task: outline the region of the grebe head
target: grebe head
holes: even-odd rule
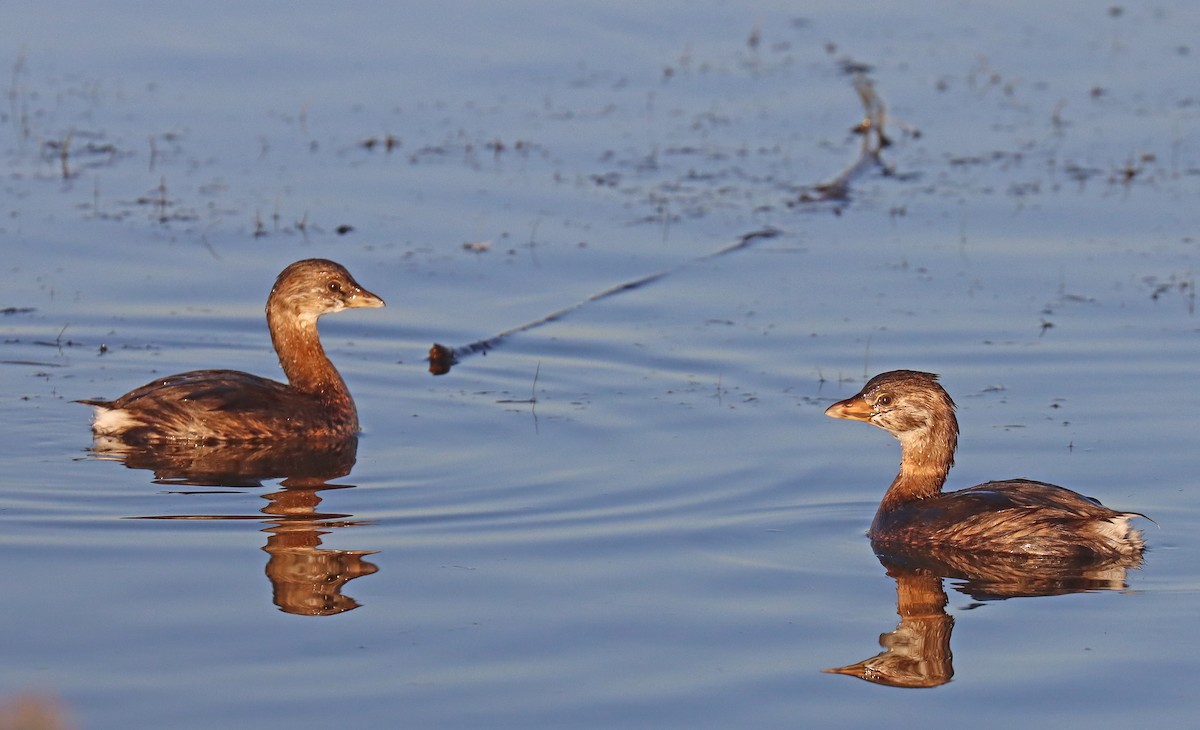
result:
[[[956,438],[958,429],[954,411],[955,403],[938,382],[935,374],[906,370],[897,370],[880,374],[871,379],[856,395],[832,405],[825,412],[827,416],[868,422],[889,432],[903,443],[918,440],[936,439],[945,441]]]
[[[385,303],[382,299],[360,286],[344,267],[332,261],[321,259],[305,259],[292,264],[280,273],[268,298],[267,311],[270,316],[274,310],[285,310],[306,323],[310,323],[320,316],[350,308],[370,308],[383,307]]]

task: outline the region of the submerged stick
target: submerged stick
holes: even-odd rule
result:
[[[804,203],[828,201],[849,201],[851,182],[869,170],[879,168],[887,175],[892,174],[892,170],[883,160],[881,152],[893,143],[885,131],[890,120],[909,135],[919,137],[920,131],[895,119],[889,120],[884,102],[875,89],[873,82],[863,72],[856,72],[853,77],[854,88],[863,106],[864,118],[850,130],[862,137],[858,156],[849,166],[830,180],[810,186],[802,190],[797,200],[789,202],[789,206]]]
[[[737,240],[717,250],[670,268],[615,285],[593,294],[571,305],[554,311],[542,317],[503,331],[487,338],[456,347],[450,347],[436,343],[431,347],[429,355],[429,371],[435,375],[445,374],[464,357],[488,352],[513,336],[562,319],[588,305],[653,283],[688,266],[725,255],[748,247],[757,241],[776,237],[782,232],[772,226],[744,234]]]

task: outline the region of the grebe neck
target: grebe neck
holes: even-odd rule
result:
[[[907,503],[932,497],[940,493],[953,464],[957,440],[957,426],[952,415],[947,428],[929,427],[896,435],[902,447],[900,471],[887,491],[880,505],[880,512],[889,511]]]
[[[317,317],[310,313],[299,312],[272,297],[268,302],[267,315],[270,334],[282,368],[291,386],[300,391],[320,396],[328,400],[350,400],[349,392],[340,375],[326,354],[320,341],[317,325]]]

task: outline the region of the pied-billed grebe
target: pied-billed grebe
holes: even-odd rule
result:
[[[361,287],[343,266],[325,259],[303,259],[281,271],[267,300],[266,313],[271,337],[288,384],[233,370],[198,370],[158,379],[113,400],[81,400],[95,408],[93,429],[97,437],[112,437],[129,444],[148,444],[168,442],[246,442],[297,438],[336,439],[351,437],[359,430],[356,408],[347,387],[321,346],[317,326],[318,317],[348,308],[385,306],[382,299]]]
[[[1076,559],[1112,559],[1139,556],[1144,545],[1140,532],[1130,526],[1130,519],[1141,514],[1110,510],[1095,500],[1059,486],[1022,479],[990,482],[948,494],[940,492],[954,460],[958,433],[953,401],[931,373],[900,370],[875,375],[856,395],[829,406],[825,415],[867,422],[888,431],[901,442],[902,455],[900,471],[882,499],[869,532],[873,543],[884,550],[931,546],[976,551]]]

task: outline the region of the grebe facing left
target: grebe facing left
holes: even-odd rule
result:
[[[825,415],[867,422],[888,431],[901,442],[901,470],[885,494],[868,533],[874,545],[884,550],[939,547],[976,552],[1002,553],[1079,560],[1139,560],[1144,546],[1140,532],[1128,524],[1138,513],[1112,511],[1095,500],[1059,486],[1022,479],[990,482],[948,494],[941,491],[954,459],[958,434],[954,403],[933,374],[900,369],[875,376],[854,396],[829,406]]]
[[[326,259],[303,259],[281,271],[267,300],[266,315],[272,340],[288,384],[233,370],[198,370],[158,379],[113,400],[80,400],[95,409],[93,429],[96,436],[114,438],[126,444],[139,445],[172,442],[220,443],[292,439],[296,438],[341,439],[355,435],[359,427],[355,404],[342,378],[328,358],[320,342],[316,321],[320,316],[350,308],[385,306],[382,299],[361,287],[343,266]]]

